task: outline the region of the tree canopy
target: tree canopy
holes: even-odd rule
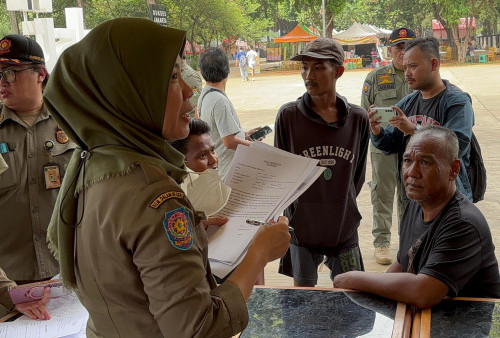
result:
[[[161,4],[167,7],[167,18],[169,26],[186,30],[188,40],[207,46],[211,44],[230,46],[239,38],[249,42],[260,41],[263,37],[272,36],[274,32],[279,31],[283,34],[291,30],[297,24],[315,27],[322,31],[322,0],[138,0],[53,0],[53,13],[42,15],[54,17],[55,27],[65,27],[64,7],[82,7],[84,11],[84,23],[87,28],[92,28],[106,20],[118,17],[136,17],[149,18],[148,3]],[[498,34],[498,18],[500,10],[500,0],[325,0],[326,35],[331,37],[333,29],[340,30],[348,28],[353,22],[365,23],[388,29],[404,26],[415,30],[418,35],[431,35],[431,19],[440,19],[448,34],[452,45],[455,45],[459,55],[465,55],[464,43],[458,38],[458,26],[461,18],[475,16],[477,28],[476,34]],[[0,31],[3,35],[11,33],[11,25],[4,1],[0,1]],[[469,27],[465,43],[473,37],[472,27]],[[21,22],[21,13],[17,13],[18,21]]]

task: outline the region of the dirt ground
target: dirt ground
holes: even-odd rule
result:
[[[480,143],[488,174],[488,186],[485,200],[477,204],[489,222],[496,247],[497,258],[500,253],[500,213],[500,186],[496,184],[496,175],[499,171],[500,163],[500,146],[498,141],[500,133],[500,97],[497,83],[500,73],[500,64],[493,64],[441,67],[441,76],[469,93],[472,97],[475,114],[475,124],[474,131]],[[296,99],[304,93],[305,89],[299,71],[264,71],[256,76],[256,82],[242,82],[237,68],[232,68],[226,91],[238,114],[243,128],[247,130],[256,126],[273,125],[279,106]],[[365,184],[358,198],[358,206],[363,217],[359,230],[360,244],[366,271],[385,271],[387,267],[377,264],[373,256],[372,213],[368,183],[371,177],[371,165],[368,159]],[[337,91],[352,103],[359,104],[363,82],[369,70],[347,70],[337,84]],[[274,286],[289,286],[293,284],[292,279],[278,274],[278,260],[269,264],[265,270],[266,284]],[[332,286],[328,276],[329,269],[322,266],[320,269],[318,286],[327,287]],[[394,212],[391,252],[395,259],[398,247],[396,219]],[[266,139],[266,143],[272,144],[274,135],[270,134]]]

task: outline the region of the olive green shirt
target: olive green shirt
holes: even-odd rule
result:
[[[12,310],[14,306],[9,295],[8,291],[9,287],[17,285],[16,284],[16,283],[8,279],[3,270],[0,267],[0,318],[6,315]]]
[[[8,165],[8,169],[0,175],[0,236],[1,240],[0,251],[0,264],[10,279],[18,281],[34,281],[51,277],[57,274],[59,270],[57,262],[49,251],[46,241],[46,233],[59,189],[46,189],[45,183],[44,166],[49,163],[49,155],[44,146],[45,141],[52,141],[54,145],[51,151],[51,162],[58,165],[60,169],[61,180],[76,144],[70,141],[64,144],[56,141],[57,125],[48,112],[44,109],[31,128],[25,123],[13,112],[5,106],[0,106],[0,143],[7,143],[9,152],[1,154]]]
[[[217,286],[211,274],[207,256],[207,236],[199,218],[179,186],[164,170],[152,165],[142,164],[125,176],[109,178],[94,184],[85,190],[85,205],[82,223],[77,229],[75,269],[77,284],[77,294],[90,315],[87,328],[87,337],[231,337],[245,328],[249,319],[245,301],[238,287],[229,281]],[[78,197],[82,206],[83,193]]]
[[[392,62],[391,64],[377,68],[369,73],[366,78],[363,86],[361,100],[361,106],[367,111],[370,105],[377,107],[389,107],[394,105],[404,97],[412,92],[412,90],[404,79],[397,75],[396,70]],[[370,149],[372,152],[383,153],[382,151],[377,149],[371,145]],[[384,123],[380,125],[382,129],[387,125]]]

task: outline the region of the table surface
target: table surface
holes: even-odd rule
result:
[[[420,337],[441,337],[445,338],[464,337],[472,338],[493,337],[500,337],[500,300],[456,298],[457,299],[446,299],[433,308],[422,311]]]
[[[369,337],[392,337],[398,306],[398,302],[358,292],[302,288],[255,288],[252,293],[248,302],[249,320],[248,327],[242,332],[241,337],[306,337],[310,338],[321,337],[361,337],[365,335]],[[404,321],[404,309],[403,316],[397,316],[398,320]]]

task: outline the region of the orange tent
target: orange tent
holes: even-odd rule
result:
[[[275,44],[276,43],[293,42],[308,42],[316,39],[318,36],[310,34],[299,25],[297,25],[294,29],[287,34],[283,36],[274,39]]]

